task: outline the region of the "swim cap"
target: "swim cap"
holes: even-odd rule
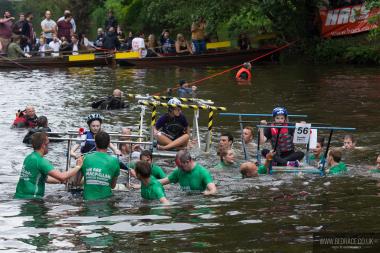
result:
[[[90,125],[92,121],[96,120],[100,121],[101,124],[103,119],[103,118],[100,114],[96,113],[88,115],[87,120],[87,124]]]
[[[274,117],[278,115],[282,115],[287,116],[288,114],[287,109],[283,107],[277,107],[273,109],[272,113],[273,117]]]

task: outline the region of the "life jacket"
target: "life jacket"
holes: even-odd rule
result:
[[[94,139],[94,134],[90,131],[85,131],[82,137],[83,140],[86,140],[83,142],[81,142],[81,153],[83,154],[97,150],[96,149],[96,147]]]
[[[164,132],[172,138],[173,140],[176,139],[184,134],[185,128],[181,123],[177,121],[176,117],[169,117],[169,119],[165,124],[163,127],[163,132]]]
[[[235,77],[237,80],[238,81],[250,81],[252,76],[251,73],[251,71],[246,68],[242,67],[237,73]],[[241,76],[244,72],[247,76],[247,78],[246,79],[241,77]]]
[[[279,151],[280,153],[289,152],[294,150],[293,137],[291,134],[289,134],[288,128],[271,128],[271,136],[272,134],[271,142],[273,149],[275,146],[278,133],[279,134],[277,146],[276,151]],[[283,124],[283,126],[287,126],[289,124]],[[274,126],[274,124],[271,125]]]
[[[25,116],[26,122],[26,127],[33,128],[35,128],[37,125],[37,118],[38,118],[35,114],[35,116],[31,118],[27,116]]]

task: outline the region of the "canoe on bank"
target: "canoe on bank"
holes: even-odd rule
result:
[[[56,57],[48,56],[44,57],[34,56],[30,58],[23,58],[11,59],[4,57],[0,56],[0,68],[16,68],[20,69],[27,68],[55,68],[78,67],[83,67],[102,66],[111,65],[113,61],[113,54],[106,55],[86,54],[81,55],[65,56],[60,56]]]
[[[256,49],[244,51],[240,50],[232,50],[214,51],[210,51],[204,54],[200,55],[179,55],[156,57],[135,58],[121,59],[116,59],[117,64],[121,66],[155,67],[157,66],[176,65],[194,66],[203,65],[229,65],[242,64],[243,62],[252,60],[257,57],[262,56],[276,49],[277,48],[264,48],[262,49]],[[271,59],[272,54],[262,58],[266,60]]]

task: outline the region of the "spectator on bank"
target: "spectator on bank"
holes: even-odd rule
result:
[[[72,16],[70,10],[65,10],[64,12],[64,16],[60,17],[57,21],[57,23],[65,19],[65,16],[68,15]],[[74,18],[72,17],[70,21],[70,22],[72,26],[73,33],[76,33],[76,24]]]
[[[0,55],[1,53],[5,54],[7,51],[8,45],[10,44],[12,35],[12,30],[13,20],[16,19],[10,15],[12,14],[8,11],[5,11],[4,13],[4,17],[0,19]]]
[[[41,23],[41,27],[43,34],[43,35],[46,39],[46,43],[48,44],[53,38],[53,34],[56,33],[57,33],[57,25],[55,21],[51,19],[51,15],[52,17],[51,11],[47,10],[45,13],[45,18]]]
[[[174,40],[171,39],[170,36],[169,30],[165,29],[164,29],[161,35],[160,40],[161,47],[164,54],[168,54],[175,53],[175,44]]]
[[[111,10],[108,11],[108,16],[105,22],[105,31],[109,31],[110,28],[113,27],[115,32],[117,29],[118,23],[116,19],[113,15],[113,11]]]

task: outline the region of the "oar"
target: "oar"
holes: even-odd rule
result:
[[[31,68],[29,67],[16,62],[4,56],[1,56],[0,54],[0,58],[3,59],[4,59],[18,66],[26,69],[31,70]]]

